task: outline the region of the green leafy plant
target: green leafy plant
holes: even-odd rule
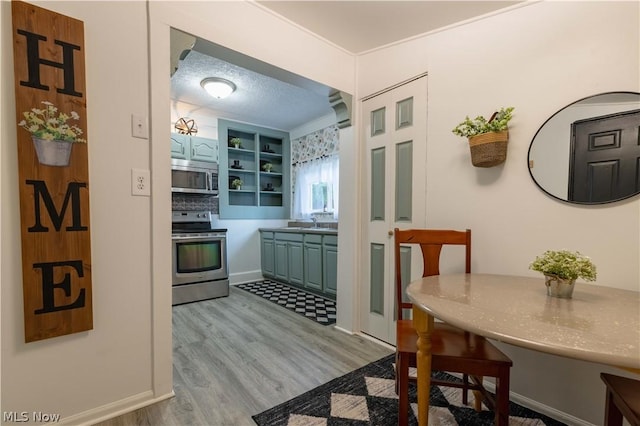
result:
[[[237,178],[232,181],[231,185],[236,189],[240,188],[243,184],[243,181],[241,179],[237,179]]]
[[[587,281],[595,281],[597,275],[596,271],[596,267],[592,262],[589,257],[583,255],[578,252],[573,252],[566,250],[561,250],[557,251],[547,250],[530,264],[529,269],[560,278],[574,280],[578,278],[582,278]]]
[[[241,139],[237,137],[234,137],[229,140],[230,145],[231,145],[236,148],[240,148],[241,146]]]
[[[452,131],[456,135],[467,138],[486,133],[493,132],[497,132],[507,130],[509,121],[511,120],[514,107],[510,107],[506,108],[501,108],[492,120],[488,120],[482,116],[479,116],[472,120],[467,115],[464,121],[457,125]]]
[[[262,169],[267,172],[270,172],[272,170],[273,166],[273,164],[268,162],[264,164],[263,163]]]
[[[66,123],[70,120],[74,120],[78,121],[80,117],[74,110],[69,113],[59,112],[57,107],[53,103],[46,101],[41,101],[45,108],[33,108],[29,111],[23,112],[24,118],[17,124],[39,139],[54,141],[61,141],[83,143],[87,140],[78,137],[84,133],[77,125]]]

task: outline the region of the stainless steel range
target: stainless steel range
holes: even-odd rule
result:
[[[175,305],[220,297],[228,296],[229,290],[228,267],[226,245],[226,239],[227,229],[215,228],[212,223],[212,215],[208,212],[186,211],[172,211],[172,259],[173,267],[172,290],[172,304]]]

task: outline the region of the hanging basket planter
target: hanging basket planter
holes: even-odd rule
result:
[[[485,168],[492,167],[504,163],[506,159],[509,133],[507,124],[511,120],[512,116],[513,107],[502,108],[494,113],[488,121],[481,115],[472,120],[467,116],[464,121],[457,125],[452,131],[456,135],[468,138],[470,148],[471,158],[473,166]]]
[[[482,134],[468,138],[469,142],[472,164],[476,167],[492,167],[504,163],[507,155],[508,130],[497,132],[491,132]]]

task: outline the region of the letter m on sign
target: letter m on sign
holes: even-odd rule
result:
[[[17,135],[22,258],[25,341],[29,342],[91,330],[93,326],[92,309],[91,252],[89,198],[88,147],[90,143],[87,121],[84,32],[83,22],[21,1],[12,1],[12,8],[16,112],[16,123],[30,119],[29,114],[37,114],[48,105],[55,109],[56,117],[73,117],[73,122],[65,123],[79,128],[86,143],[72,143],[66,153],[68,161],[43,161],[43,146],[52,139],[64,139],[69,133],[43,136],[18,124]],[[54,148],[70,145],[56,141]]]

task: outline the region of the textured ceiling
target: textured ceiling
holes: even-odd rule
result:
[[[328,98],[330,88],[326,87],[323,94],[227,62],[196,51],[191,51],[181,63],[171,81],[171,95],[172,99],[210,110],[225,118],[288,131],[312,120],[332,112]],[[219,77],[232,81],[237,87],[236,92],[224,99],[217,99],[212,97],[201,87],[200,82],[207,77]]]
[[[181,62],[171,81],[171,96],[174,102],[189,105],[190,112],[205,108],[220,117],[288,131],[332,112],[328,99],[330,88],[204,40],[197,40],[193,49]],[[274,12],[348,51],[357,53],[470,19],[521,2],[509,1],[258,1],[257,6],[269,9]],[[233,81],[238,89],[228,98],[220,100],[210,97],[199,84],[205,77],[220,77]]]

